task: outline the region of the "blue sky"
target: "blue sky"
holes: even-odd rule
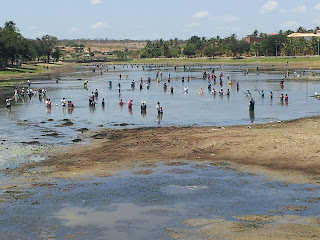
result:
[[[252,33],[256,28],[259,32],[272,33],[289,29],[295,30],[300,26],[309,29],[320,25],[320,0],[224,0],[220,1],[212,0],[164,0],[160,1],[148,0],[55,0],[48,1],[38,0],[19,0],[11,1],[1,0],[0,9],[0,26],[4,25],[5,21],[13,20],[24,36],[33,39],[47,34],[55,36],[59,39],[66,39],[87,38],[92,39],[99,38],[118,39],[151,40],[163,38],[165,40],[172,38],[187,39],[194,35],[210,38],[218,35],[224,38],[234,33],[239,38]]]

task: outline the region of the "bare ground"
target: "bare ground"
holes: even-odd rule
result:
[[[177,127],[139,128],[116,130],[118,129],[106,129],[93,132],[88,132],[82,137],[93,139],[91,143],[83,145],[76,145],[49,153],[50,157],[45,161],[37,163],[25,164],[8,172],[20,174],[30,170],[36,172],[36,177],[61,177],[61,178],[90,176],[109,176],[120,170],[134,168],[160,162],[206,161],[217,162],[226,161],[233,162],[245,171],[254,172],[262,172],[269,176],[286,181],[320,183],[320,117],[311,117],[302,119],[278,123],[259,124],[248,126],[214,127]]]

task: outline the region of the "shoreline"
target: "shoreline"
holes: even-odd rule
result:
[[[138,59],[132,60],[125,62],[108,62],[100,61],[102,62],[82,63],[70,63],[58,62],[53,64],[41,63],[37,63],[36,65],[42,66],[46,67],[49,66],[49,70],[33,73],[7,74],[0,74],[0,82],[10,82],[10,77],[13,77],[13,83],[17,83],[17,82],[31,78],[47,77],[50,76],[68,72],[76,66],[82,65],[107,64],[107,65],[118,64],[122,65],[125,64],[137,64],[142,65],[144,64],[161,65],[169,64],[170,66],[181,65],[210,65],[214,64],[241,66],[255,65],[259,65],[260,68],[259,71],[272,68],[282,69],[285,70],[293,68],[301,69],[318,68],[320,67],[319,61],[313,61],[309,62],[301,60],[300,62],[298,58],[298,60],[291,62],[287,65],[286,62],[295,59],[291,58],[280,59],[283,61],[264,61],[268,58],[263,58],[253,59],[257,61],[251,61],[243,62],[237,60],[227,59],[203,59],[199,58],[183,59]],[[290,78],[286,80],[294,80],[303,81],[305,80],[299,79]],[[314,79],[319,80],[319,77],[313,77]],[[25,64],[28,65],[35,65],[33,64]],[[309,78],[312,79],[311,75]],[[307,79],[304,81],[309,81]]]
[[[158,163],[183,162],[187,161],[196,162],[208,162],[219,165],[228,162],[241,171],[257,174],[263,174],[268,177],[289,182],[320,184],[320,149],[316,148],[320,138],[320,131],[318,127],[320,123],[320,117],[307,117],[300,119],[292,120],[279,123],[275,122],[271,123],[257,124],[248,126],[242,125],[223,127],[147,127],[116,129],[103,129],[88,131],[81,135],[90,142],[80,147],[76,144],[66,147],[58,147],[47,153],[47,159],[41,162],[25,163],[16,168],[4,170],[8,174],[18,176],[24,175],[29,176],[19,180],[23,183],[38,181],[45,181],[56,178],[63,179],[89,177],[105,177],[115,175],[118,171],[151,166]]]

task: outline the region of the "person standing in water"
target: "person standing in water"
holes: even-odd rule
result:
[[[11,102],[12,98],[8,97],[7,96],[6,103],[6,108],[11,108]]]
[[[146,106],[145,101],[142,101],[141,107],[141,111],[146,111],[147,105]]]
[[[161,108],[160,102],[157,102],[156,109],[159,114],[160,111],[160,106]]]
[[[259,92],[263,98],[264,96],[264,90],[261,90],[261,92]]]
[[[63,98],[61,101],[63,107],[67,106],[66,105],[66,101],[64,97]]]
[[[254,108],[255,102],[252,97],[249,103],[249,110],[252,110],[253,112]]]
[[[130,108],[131,110],[133,103],[132,104],[133,100],[132,99],[128,101],[128,108]]]
[[[283,102],[284,98],[284,96],[281,92],[281,95],[279,97],[281,102]]]

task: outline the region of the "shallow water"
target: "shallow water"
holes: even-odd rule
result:
[[[284,89],[280,89],[279,81],[283,77],[283,73],[274,69],[266,71],[261,71],[259,75],[255,71],[250,71],[248,75],[244,75],[245,68],[236,66],[226,66],[214,72],[218,76],[223,71],[223,88],[225,93],[229,87],[231,92],[230,96],[213,96],[207,89],[207,80],[202,80],[202,70],[210,71],[210,66],[191,66],[187,66],[186,73],[181,66],[175,71],[173,67],[162,67],[163,79],[159,84],[156,80],[154,68],[123,66],[117,65],[114,71],[110,65],[107,72],[105,67],[98,69],[93,74],[91,66],[77,67],[74,73],[60,75],[61,80],[57,84],[54,79],[31,80],[33,89],[47,88],[47,98],[51,98],[52,106],[50,110],[46,108],[43,100],[40,101],[38,97],[19,99],[12,103],[11,111],[5,108],[5,98],[9,93],[0,95],[1,104],[0,115],[2,123],[0,127],[0,139],[5,140],[4,144],[17,143],[45,145],[50,144],[69,144],[77,138],[80,129],[84,128],[91,129],[102,127],[112,127],[121,128],[123,124],[126,127],[149,126],[184,126],[235,125],[294,119],[319,114],[319,101],[309,96],[320,91],[320,82],[301,82],[295,81],[285,82]],[[99,92],[96,108],[88,107],[88,95],[97,88]],[[255,112],[249,112],[248,107],[249,99],[243,92],[249,88],[256,103]],[[69,109],[61,106],[61,100],[64,96],[68,100],[72,100],[75,105],[75,109]],[[280,93],[288,94],[289,98],[288,104],[282,104],[278,97]],[[159,118],[155,106],[159,100],[165,113]],[[147,111],[145,115],[141,115],[140,106],[142,100],[146,101]],[[128,111],[126,102],[132,98],[134,103],[132,111]],[[163,85],[170,73],[171,80],[165,93]],[[139,81],[141,77],[144,81],[143,90],[139,91]],[[88,89],[84,89],[82,85],[85,79],[89,80]],[[149,76],[151,80],[150,89],[146,89],[146,83]],[[227,74],[234,82],[233,86],[228,85]],[[188,95],[183,92],[184,84],[190,89]],[[130,86],[133,79],[137,83],[134,91]],[[121,98],[126,103],[121,108],[118,103]],[[262,98],[258,91],[263,89],[266,97]],[[272,101],[268,95],[271,90],[275,94]],[[119,96],[117,84],[121,82],[121,93]],[[105,108],[100,105],[103,97],[106,102]],[[218,78],[217,84],[213,86],[216,90],[220,89]],[[204,95],[199,94],[199,88],[204,88]],[[238,92],[236,88],[237,80],[241,86]],[[170,94],[170,86],[174,86],[174,93]],[[109,80],[113,83],[113,87],[109,88]],[[187,76],[191,76],[191,80],[187,83]],[[12,93],[14,89],[5,89]],[[183,75],[186,82],[181,81]],[[122,75],[121,81],[118,74]],[[103,74],[99,74],[101,69]]]
[[[16,238],[21,235],[28,239],[40,239],[72,237],[80,239],[170,239],[166,232],[167,228],[186,228],[182,221],[193,218],[224,218],[228,220],[238,221],[233,216],[256,214],[279,215],[293,215],[314,217],[320,214],[319,198],[320,194],[319,187],[311,184],[290,184],[274,181],[266,181],[262,175],[249,175],[238,172],[229,165],[211,165],[207,163],[189,163],[185,165],[175,166],[161,165],[152,169],[153,173],[146,175],[135,174],[136,170],[122,172],[117,176],[76,181],[60,181],[56,184],[28,189],[17,192],[10,190],[0,192],[0,220],[1,230],[0,239]],[[282,208],[290,205],[307,207],[301,211],[289,211]]]

